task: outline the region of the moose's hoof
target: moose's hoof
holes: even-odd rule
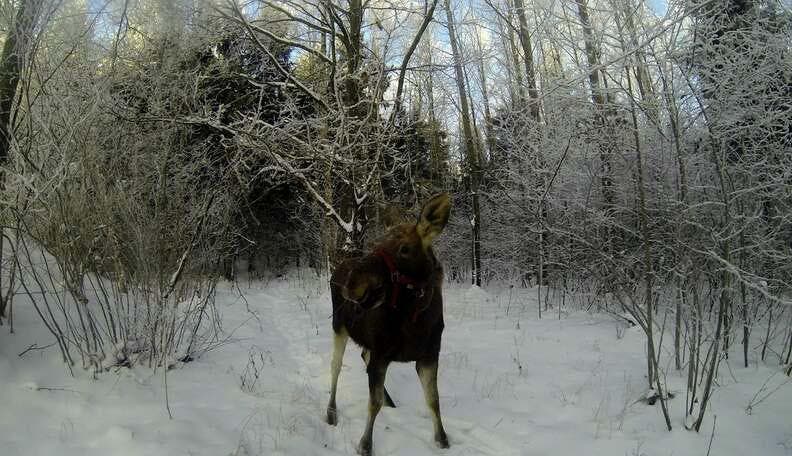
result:
[[[333,426],[337,425],[337,412],[335,408],[328,407],[327,411],[327,415],[326,419],[328,424]]]
[[[435,442],[439,448],[444,449],[446,449],[450,447],[447,436],[444,432],[440,434],[435,436]]]
[[[364,438],[359,443],[357,449],[357,453],[362,456],[372,456],[373,452],[372,447],[372,441]]]

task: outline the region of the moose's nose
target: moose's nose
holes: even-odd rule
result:
[[[349,275],[344,286],[340,287],[342,295],[346,300],[360,304],[365,307],[365,302],[374,294],[376,290],[382,287],[382,280],[375,274],[359,271],[352,271]]]
[[[346,285],[341,288],[342,296],[347,300],[355,303],[359,303],[364,300],[367,294],[368,290],[368,286],[365,282],[355,283],[349,281]]]

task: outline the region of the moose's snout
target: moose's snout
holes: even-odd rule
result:
[[[382,287],[381,279],[376,275],[368,273],[362,273],[359,271],[352,270],[348,275],[347,279],[341,289],[342,296],[348,301],[361,304],[367,301],[369,296],[378,289]]]

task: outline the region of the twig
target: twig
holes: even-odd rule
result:
[[[34,391],[51,391],[55,392],[57,391],[68,392],[81,395],[84,394],[83,392],[66,388],[52,387],[44,387],[36,386]]]
[[[167,300],[172,292],[173,292],[183,272],[186,260],[193,249],[197,246],[205,220],[215,196],[214,192],[210,197],[198,222],[190,244],[189,244],[179,260],[176,271],[172,275],[167,290],[162,296],[163,301]]]
[[[391,120],[394,120],[401,108],[401,101],[406,73],[409,62],[423,35],[430,22],[432,21],[438,0],[433,0],[431,6],[428,10],[421,25],[415,35],[412,42],[405,54],[399,69],[399,73],[396,93],[395,98],[395,108],[393,112]]]
[[[229,2],[229,6],[233,13],[233,17],[218,7],[214,9],[225,18],[236,22],[245,27],[254,44],[267,55],[272,63],[281,74],[283,76],[297,86],[303,92],[311,98],[322,105],[327,110],[331,109],[323,97],[320,96],[298,80],[288,71],[283,66],[264,43],[259,39],[249,22],[245,19],[244,15],[239,8],[234,2]]]
[[[564,161],[565,160],[570,149],[572,136],[569,136],[568,139],[567,144],[563,153],[558,162],[553,175],[547,185],[543,193],[541,200],[543,204],[545,200],[550,190],[550,189],[556,178]]]
[[[717,415],[713,415],[713,425],[709,442],[708,447],[707,456],[711,455],[710,454],[712,445],[714,438],[715,429],[717,420]]]
[[[755,394],[749,403],[746,407],[746,413],[750,415],[752,412],[754,407],[762,403],[769,397],[787,384],[792,382],[792,379],[788,379],[781,383],[761,397],[758,396],[768,390],[767,386],[770,381],[779,373],[775,372],[768,378],[765,381],[759,389]]]
[[[170,407],[169,402],[169,398],[167,378],[168,366],[166,365],[163,369],[164,386],[165,394],[165,401],[166,409],[168,413],[169,419],[173,420],[173,416]]]
[[[19,352],[18,357],[22,357],[23,356],[30,351],[37,350],[43,350],[53,346],[57,344],[57,342],[54,342],[50,344],[42,347],[37,346],[37,342],[32,344],[26,349],[20,353]]]

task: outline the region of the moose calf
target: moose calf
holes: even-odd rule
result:
[[[444,229],[449,217],[451,202],[448,194],[439,194],[426,202],[416,223],[396,226],[365,256],[348,260],[338,266],[331,278],[331,290],[333,310],[334,349],[331,368],[331,390],[327,413],[327,422],[332,425],[337,424],[336,392],[338,378],[346,345],[349,338],[362,347],[367,366],[369,389],[368,421],[357,451],[364,456],[371,455],[373,426],[384,400],[393,405],[383,384],[389,363],[415,361],[416,368],[433,421],[435,442],[442,448],[450,446],[441,420],[437,382],[438,360],[444,326],[441,288],[443,279],[443,270],[432,249],[432,241]]]

